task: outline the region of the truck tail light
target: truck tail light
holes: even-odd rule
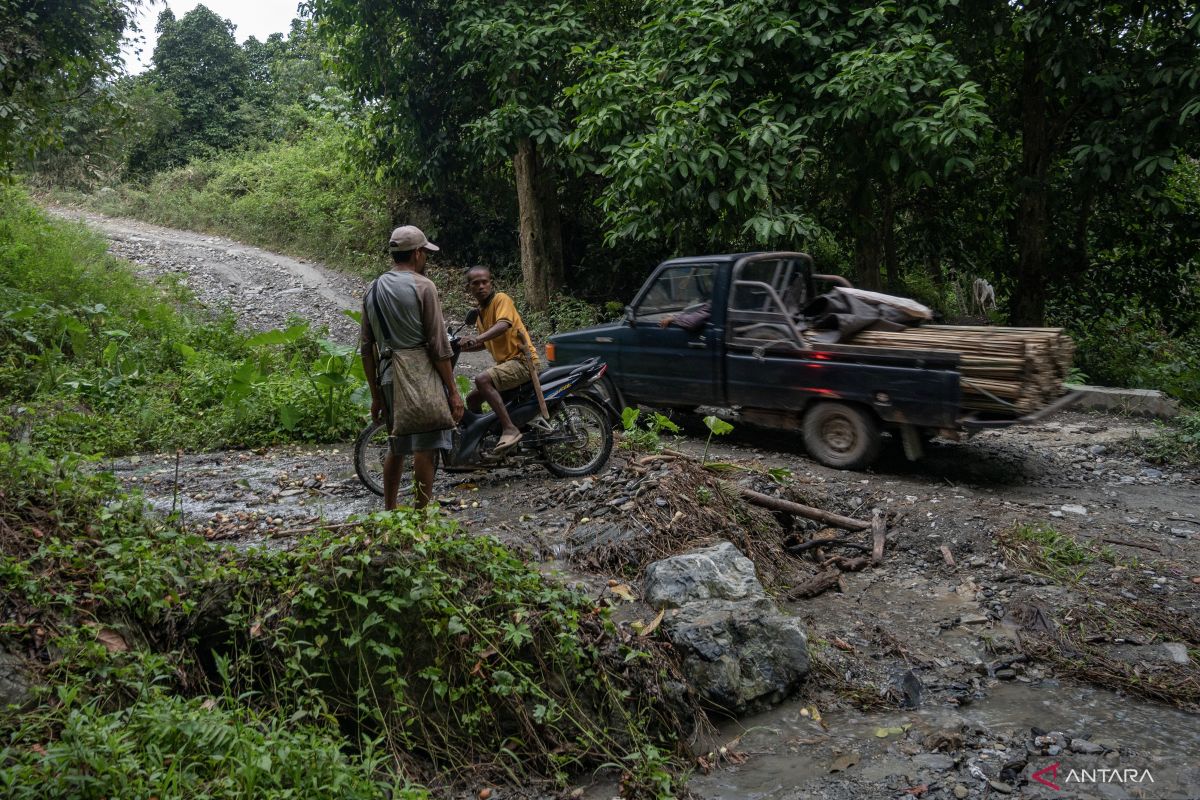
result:
[[[545,355],[547,362],[552,363],[556,360],[555,343],[547,343],[545,346]]]

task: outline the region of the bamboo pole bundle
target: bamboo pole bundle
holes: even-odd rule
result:
[[[1074,343],[1061,328],[1012,328],[926,325],[895,332],[862,331],[847,344],[885,349],[932,350],[953,352],[959,354],[964,407],[999,413],[1022,414],[1034,411],[1062,395],[1064,382],[1070,370],[1074,353]]]

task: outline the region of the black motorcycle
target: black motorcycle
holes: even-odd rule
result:
[[[453,446],[442,458],[442,468],[453,473],[536,462],[558,477],[578,477],[596,473],[607,463],[613,446],[613,419],[617,412],[605,407],[601,399],[584,393],[604,376],[608,366],[596,357],[580,363],[549,368],[538,374],[549,419],[542,417],[532,382],[501,393],[511,419],[524,435],[517,445],[499,454],[493,452],[502,432],[493,412],[475,414],[468,409],[453,432]],[[388,428],[386,424],[373,422],[356,439],[354,460],[356,472],[363,484],[376,494],[383,495],[383,460],[388,450]],[[451,335],[455,364],[460,352],[457,336]]]

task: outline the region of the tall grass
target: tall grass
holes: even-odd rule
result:
[[[0,188],[0,395],[7,401],[0,409],[0,426],[53,452],[77,452],[116,455],[145,450],[252,446],[287,440],[337,440],[354,434],[364,415],[351,396],[362,379],[352,352],[322,339],[304,325],[266,342],[238,331],[231,317],[214,318],[189,304],[186,294],[176,286],[143,284],[124,264],[106,254],[106,241],[79,225],[48,219],[19,188]]]
[[[87,196],[53,193],[52,199],[81,201],[91,209],[110,215],[129,216],[172,227],[216,233],[282,253],[319,260],[342,269],[368,274],[379,265],[383,245],[392,227],[393,215],[428,226],[417,209],[402,207],[400,195],[379,185],[373,177],[354,167],[347,157],[350,146],[348,133],[331,121],[320,121],[294,141],[277,141],[260,150],[227,153],[209,161],[194,161],[185,166],[157,174],[146,185],[126,184]]]

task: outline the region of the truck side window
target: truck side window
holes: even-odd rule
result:
[[[674,314],[711,300],[713,283],[713,265],[682,265],[675,267],[670,267],[659,274],[638,304],[636,314],[638,319],[653,319],[669,314]]]

